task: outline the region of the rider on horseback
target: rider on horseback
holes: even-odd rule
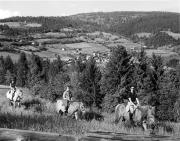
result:
[[[66,112],[67,114],[69,106],[72,96],[72,92],[71,94],[70,87],[68,85],[67,87],[63,94],[63,99],[67,100],[67,105]]]
[[[126,107],[126,111],[131,113],[132,114],[137,107],[139,105],[140,105],[139,101],[136,94],[133,85],[130,89],[130,91],[128,97],[128,103]]]
[[[15,96],[16,88],[16,78],[14,76],[12,79],[11,77],[10,87],[12,95],[12,99],[10,100],[13,100],[14,94]]]

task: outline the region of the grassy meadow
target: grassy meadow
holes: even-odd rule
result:
[[[84,135],[89,132],[98,131],[116,133],[141,134],[148,134],[151,132],[149,131],[144,132],[141,127],[130,127],[130,125],[122,123],[114,124],[114,114],[103,113],[104,119],[103,121],[98,121],[94,119],[90,121],[81,120],[77,121],[71,117],[67,117],[63,116],[63,117],[56,113],[55,108],[55,104],[37,97],[37,98],[33,97],[28,89],[23,89],[24,95],[23,104],[21,108],[16,108],[9,106],[8,102],[5,96],[6,92],[7,92],[8,88],[0,88],[0,95],[1,96],[0,103],[0,128],[22,129],[27,130],[35,131],[50,132],[62,134],[73,135]],[[159,123],[158,128],[155,129],[155,134],[160,135],[169,135],[174,136],[174,135],[178,136],[180,131],[180,123],[172,123],[168,122],[166,123]]]

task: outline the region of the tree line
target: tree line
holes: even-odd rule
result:
[[[132,35],[131,38],[133,41],[134,42],[139,42],[143,43],[148,47],[154,48],[157,49],[159,47],[165,46],[166,45],[175,46],[180,44],[180,39],[176,39],[164,32],[158,32],[153,34],[149,37],[145,37],[147,36],[142,37],[138,37],[138,35]]]
[[[119,103],[126,102],[125,98],[129,90],[132,85],[136,88],[138,96],[142,105],[148,104],[156,106],[156,117],[160,120],[179,121],[180,97],[180,65],[177,65],[173,68],[165,69],[162,57],[154,55],[150,58],[148,58],[143,50],[139,53],[130,53],[122,46],[113,49],[109,62],[103,67],[98,66],[93,57],[84,62],[80,57],[78,60],[74,60],[70,65],[67,64],[58,56],[56,60],[52,61],[45,59],[45,60],[36,55],[27,56],[25,53],[21,53],[19,60],[17,62],[13,62],[10,56],[4,57],[0,56],[0,84],[8,84],[12,76],[15,76],[17,80],[16,83],[18,87],[27,87],[31,90],[33,95],[37,95],[55,102],[57,99],[62,98],[62,95],[67,85],[70,86],[74,98],[85,103],[88,106],[96,108],[103,111],[113,112],[115,107]]]

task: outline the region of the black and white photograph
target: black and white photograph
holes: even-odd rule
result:
[[[0,0],[0,141],[180,141],[180,0]]]

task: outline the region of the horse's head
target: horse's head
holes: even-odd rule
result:
[[[133,114],[137,108],[138,107],[134,105],[130,105],[129,110],[131,114]]]
[[[17,101],[21,101],[19,100],[23,99],[23,91],[19,89],[18,88],[15,94],[16,100]]]
[[[155,106],[148,106],[147,114],[150,116],[153,115],[154,117],[155,113]]]
[[[155,123],[155,106],[149,106],[147,113],[147,120],[149,124],[151,124]]]
[[[19,95],[22,100],[23,97],[23,91],[21,90],[19,90]]]
[[[87,112],[86,111],[84,104],[82,102],[78,103],[80,104],[80,111],[83,113]]]

